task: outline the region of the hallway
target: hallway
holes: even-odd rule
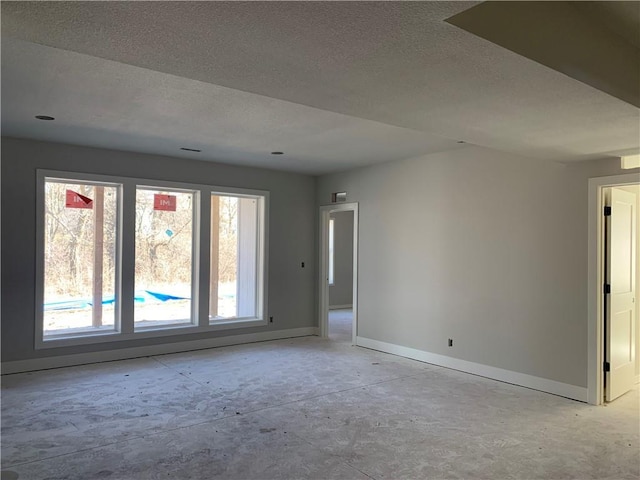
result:
[[[338,343],[351,345],[352,341],[352,331],[353,311],[350,309],[337,309],[335,310],[329,310],[329,339]]]

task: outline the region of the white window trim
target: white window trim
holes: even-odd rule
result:
[[[335,282],[335,218],[331,217],[329,219],[329,228],[328,249],[329,247],[328,256],[328,286],[334,286]]]
[[[35,312],[35,348],[39,349],[51,347],[53,341],[56,346],[71,340],[83,339],[82,343],[89,343],[100,342],[103,337],[118,335],[122,331],[121,318],[122,278],[122,204],[122,199],[124,188],[123,182],[119,179],[100,175],[44,170],[37,170],[36,212],[36,250],[35,254],[36,264]],[[45,193],[45,182],[47,177],[51,177],[57,180],[109,186],[117,185],[119,189],[117,208],[120,221],[116,227],[116,273],[114,293],[116,309],[113,330],[108,330],[97,332],[78,333],[66,335],[52,335],[44,340],[44,313],[43,309],[44,299],[44,275],[45,271],[44,258],[45,239],[44,230],[45,211],[44,207]]]
[[[176,329],[182,327],[190,327],[199,325],[199,307],[198,303],[199,293],[198,289],[200,265],[199,259],[200,255],[200,218],[201,190],[195,188],[171,187],[162,182],[158,185],[143,185],[136,182],[136,195],[138,190],[156,191],[159,189],[179,193],[193,194],[192,217],[192,249],[191,256],[192,260],[191,297],[191,317],[188,322],[185,321],[173,323],[168,323],[161,326],[151,326],[135,327],[135,313],[134,318],[133,332],[137,333],[148,332],[169,329]]]
[[[264,326],[268,324],[268,277],[269,191],[132,177],[126,177],[77,172],[37,169],[36,212],[36,233],[35,350],[87,344],[114,343],[128,340],[171,336]],[[43,338],[44,268],[44,187],[46,177],[82,182],[113,185],[122,184],[118,205],[120,221],[116,233],[118,244],[116,251],[116,319],[113,331],[54,335],[47,339]],[[193,324],[182,323],[134,330],[135,246],[135,195],[137,187],[163,188],[196,192],[193,213],[193,291],[192,298]],[[209,281],[210,237],[210,202],[202,199],[209,199],[212,194],[226,194],[234,196],[262,197],[258,214],[259,227],[258,244],[257,306],[262,306],[257,317],[227,319],[209,322]]]
[[[211,191],[209,196],[230,196],[238,198],[251,198],[262,197],[257,203],[257,219],[256,227],[258,235],[257,234],[256,282],[255,286],[256,292],[255,306],[257,311],[255,317],[245,317],[241,316],[230,318],[208,319],[209,326],[219,330],[232,328],[239,323],[247,327],[254,326],[260,326],[266,324],[266,252],[267,252],[266,241],[268,237],[267,228],[268,223],[267,219],[268,205],[268,192],[264,192],[260,194],[255,193],[255,191],[237,189],[241,193],[230,192],[226,190],[217,189]],[[263,282],[259,282],[260,272],[263,272]],[[207,218],[210,219],[210,214],[207,213]],[[209,304],[207,304],[207,313],[209,310]],[[210,245],[207,252],[210,254]],[[207,202],[210,208],[211,203]],[[206,263],[209,264],[209,258]]]

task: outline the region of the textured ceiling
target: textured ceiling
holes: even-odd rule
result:
[[[2,104],[3,123],[10,119],[8,133],[26,132],[38,139],[82,144],[100,147],[216,160],[244,165],[275,168],[314,174],[406,158],[430,152],[462,147],[454,141],[434,135],[344,115],[241,91],[84,55],[11,39],[3,41]],[[53,114],[56,122],[34,121],[34,113]],[[180,147],[202,149],[203,153],[180,152]],[[270,151],[285,151],[286,155],[271,156]]]
[[[459,147],[458,140],[538,158],[568,161],[632,152],[639,148],[640,114],[636,107],[449,24],[444,20],[476,4],[463,2],[2,2],[2,134],[269,167],[318,174]],[[32,120],[37,113],[56,116],[55,123]],[[203,149],[202,154],[179,153],[180,146]],[[267,154],[274,149],[286,152],[281,158]]]

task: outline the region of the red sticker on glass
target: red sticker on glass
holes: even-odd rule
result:
[[[154,210],[163,211],[176,211],[176,196],[172,195],[158,194],[154,194]]]
[[[93,208],[93,204],[92,199],[71,190],[66,190],[66,194],[65,205],[68,208],[91,209]]]

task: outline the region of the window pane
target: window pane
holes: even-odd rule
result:
[[[245,197],[225,195],[211,195],[211,253],[210,318],[212,322],[234,318],[253,318],[261,316],[259,305],[262,274],[259,270],[260,248],[260,227],[261,197]]]
[[[116,255],[119,187],[95,185],[80,182],[68,183],[53,179],[45,179],[44,252],[44,285],[43,330],[44,336],[67,334],[97,333],[114,330],[115,320]]]
[[[138,187],[136,195],[136,221],[135,302],[135,328],[156,327],[178,324],[192,323],[192,293],[193,263],[192,259],[193,229],[192,221],[195,195],[193,191],[173,191]]]

